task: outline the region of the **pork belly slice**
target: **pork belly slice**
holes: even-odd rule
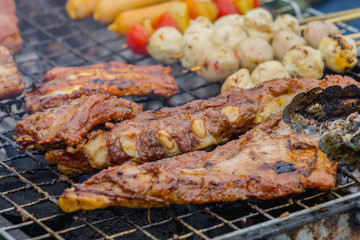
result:
[[[25,84],[23,80],[22,76],[18,70],[16,64],[9,51],[6,47],[0,45],[0,100],[11,98],[20,95],[23,91],[25,87]]]
[[[34,86],[33,90],[25,95],[26,108],[27,112],[32,113],[44,109],[61,105],[65,101],[77,98],[84,94],[101,93],[106,93],[117,96],[124,96],[135,95],[137,96],[148,95],[164,97],[169,97],[177,93],[178,89],[175,80],[171,74],[171,68],[159,66],[139,66],[126,64],[119,62],[104,63],[86,66],[74,67],[57,67],[47,72],[44,78],[44,82]]]
[[[86,134],[96,126],[109,122],[117,122],[132,118],[142,111],[142,106],[127,100],[103,94],[96,94],[89,96],[83,95],[82,97],[66,103],[58,107],[47,109],[41,112],[34,113],[27,118],[17,123],[15,130],[19,136],[15,139],[19,145],[18,150],[23,151],[26,149],[40,149],[53,148],[77,145],[86,135]]]
[[[76,147],[78,156],[83,152],[82,159],[86,159],[93,168],[100,169],[121,164],[128,161],[143,162],[152,161],[185,153],[224,143],[252,128],[262,122],[272,113],[279,113],[291,100],[295,94],[316,87],[326,87],[338,84],[342,86],[353,84],[360,84],[351,78],[338,76],[330,76],[325,80],[321,81],[313,79],[279,79],[267,82],[257,88],[245,90],[241,89],[232,89],[214,98],[207,100],[199,100],[188,103],[180,107],[162,109],[158,111],[146,111],[129,120],[117,124],[111,131],[94,133],[86,143]],[[60,164],[64,163],[69,167],[73,166],[69,158],[74,153],[65,153],[66,149],[52,153],[46,160]],[[66,160],[62,160],[62,156],[67,156]]]
[[[228,201],[245,200],[251,197],[259,199],[272,199],[295,193],[300,193],[309,188],[328,190],[335,187],[337,164],[328,160],[326,156],[318,147],[319,136],[311,136],[292,132],[289,126],[282,122],[279,114],[270,118],[245,134],[239,140],[234,140],[209,152],[201,151],[184,154],[179,156],[139,165],[131,162],[104,170],[90,178],[82,184],[76,184],[71,188],[65,190],[59,200],[59,205],[64,212],[71,212],[79,210],[90,210],[112,206],[123,206],[133,208],[163,207],[172,204],[199,204]]]
[[[14,1],[12,0],[1,0],[0,3],[0,30],[1,28],[0,35],[0,45],[2,45],[9,49],[12,54],[16,53],[20,47],[23,43],[18,26],[18,20],[16,16],[16,6]]]

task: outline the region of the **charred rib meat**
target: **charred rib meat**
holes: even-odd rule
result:
[[[110,63],[97,64],[88,66],[74,67],[57,67],[47,72],[44,78],[44,82],[36,85],[34,89],[29,93],[25,95],[26,106],[27,112],[32,113],[44,109],[61,105],[65,101],[77,98],[84,94],[97,93],[106,93],[117,96],[142,95],[151,95],[156,96],[169,97],[177,93],[178,89],[174,78],[170,75],[171,71],[171,67],[153,66],[142,66],[130,65],[119,62],[108,62]]]
[[[8,49],[0,45],[0,100],[11,98],[20,95],[23,91],[25,87],[25,84],[22,77],[17,68],[16,64],[11,55]]]
[[[289,126],[282,122],[279,114],[270,118],[265,122],[248,132],[238,140],[234,140],[209,152],[199,151],[140,165],[133,163],[126,163],[121,166],[113,167],[98,173],[82,184],[75,184],[72,188],[65,190],[58,202],[63,211],[70,212],[81,210],[90,210],[115,205],[136,208],[162,207],[171,204],[185,204],[189,203],[200,204],[214,202],[243,200],[253,197],[260,199],[267,199],[276,198],[294,193],[300,193],[309,188],[328,190],[335,185],[337,164],[329,161],[324,153],[319,150],[318,146],[319,136],[310,136],[303,133],[298,135],[292,132]]]
[[[15,2],[12,0],[1,0],[0,3],[0,44],[4,46],[10,50],[12,54],[16,53],[20,47],[22,45],[23,41],[20,35],[20,32],[17,25],[18,24],[18,20],[16,16],[16,9]]]
[[[142,106],[130,101],[103,94],[95,94],[90,96],[84,96],[62,105],[58,107],[47,109],[41,112],[34,113],[27,118],[17,123],[15,130],[18,135],[17,141],[19,146],[18,150],[22,151],[27,148],[45,149],[51,147],[72,146],[79,143],[94,126],[109,122],[118,122],[123,120],[132,118],[142,111]]]
[[[109,132],[97,132],[91,135],[87,143],[78,145],[76,155],[83,153],[82,159],[88,161],[91,167],[99,169],[121,164],[127,161],[145,162],[173,156],[223,143],[261,123],[272,113],[279,113],[291,100],[295,94],[318,86],[325,87],[338,84],[344,86],[351,84],[360,84],[348,77],[333,76],[321,81],[310,79],[279,79],[267,82],[257,88],[245,90],[241,89],[229,90],[217,97],[207,100],[199,100],[174,108],[165,108],[158,111],[147,111],[140,114],[130,120],[119,123]],[[70,167],[74,167],[69,160],[72,153],[67,153],[62,150],[47,155],[47,160]],[[67,156],[66,162],[62,160],[62,156]]]

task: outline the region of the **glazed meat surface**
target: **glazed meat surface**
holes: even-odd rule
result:
[[[6,47],[0,46],[0,100],[11,98],[20,95],[23,91],[25,87],[25,84],[21,75],[17,68],[16,64],[9,51]]]
[[[96,126],[109,122],[118,122],[126,119],[130,119],[142,111],[142,106],[130,101],[103,94],[95,94],[90,96],[83,96],[70,102],[64,104],[58,107],[47,109],[41,112],[34,113],[27,118],[17,123],[15,130],[18,135],[17,142],[19,146],[17,150],[21,151],[32,148],[41,149],[60,147],[67,146],[72,146],[79,143],[86,135],[86,134]]]
[[[16,9],[15,2],[12,0],[1,0],[0,3],[0,44],[4,46],[10,50],[12,54],[16,53],[20,47],[22,45],[23,41],[20,35],[20,32],[17,25],[18,24],[18,20],[16,16]]]
[[[169,97],[177,93],[178,89],[175,80],[171,75],[171,68],[159,66],[142,66],[130,65],[119,62],[110,62],[88,66],[74,67],[57,67],[47,72],[44,78],[44,82],[36,85],[33,90],[25,95],[26,109],[28,113],[32,113],[44,109],[61,105],[65,101],[77,98],[84,94],[101,93],[106,93],[117,96],[142,95],[149,95],[165,97]]]
[[[207,100],[197,100],[180,107],[162,109],[158,111],[146,111],[129,120],[117,124],[110,132],[97,132],[89,136],[89,140],[76,147],[76,157],[82,152],[84,161],[88,161],[91,167],[99,169],[122,164],[127,161],[145,162],[152,161],[185,153],[224,143],[264,121],[272,113],[278,113],[289,103],[295,94],[316,87],[326,87],[332,85],[346,86],[352,84],[360,84],[351,78],[338,76],[330,76],[325,80],[321,81],[313,79],[279,79],[267,82],[254,89],[233,89],[225,92],[217,97]],[[48,161],[71,167],[77,167],[78,161],[73,166],[70,160],[73,153],[63,150],[46,155]],[[66,155],[66,161],[62,159]]]
[[[72,188],[65,190],[58,202],[63,211],[70,212],[81,210],[90,210],[115,205],[136,208],[163,207],[172,204],[186,204],[190,203],[199,204],[214,202],[244,200],[252,197],[260,199],[271,199],[295,193],[300,193],[309,188],[328,190],[335,186],[337,164],[329,161],[324,153],[319,150],[318,146],[319,136],[311,136],[304,134],[295,134],[288,125],[282,122],[280,114],[269,118],[263,123],[248,132],[240,138],[217,148],[211,152],[199,151],[140,165],[131,162],[104,170],[90,178],[82,184],[75,184]]]

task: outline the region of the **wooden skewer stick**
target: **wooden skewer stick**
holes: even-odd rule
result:
[[[358,33],[354,33],[345,35],[344,36],[354,39],[356,39],[360,38],[360,32],[356,32]]]
[[[197,66],[193,67],[189,69],[185,69],[181,72],[184,74],[190,71],[193,72],[194,72],[198,71],[202,69],[202,66]]]
[[[183,54],[181,52],[180,54],[174,55],[174,57],[175,59],[179,59],[183,57]]]
[[[196,66],[191,68],[190,67],[190,71],[194,72],[198,71],[202,69],[202,66]]]
[[[315,16],[302,19],[299,20],[300,25],[301,24],[306,23],[311,21],[324,20],[331,18],[340,16],[344,16],[348,14],[353,13],[360,11],[360,8],[354,8],[356,9],[351,9],[347,10],[339,11],[327,14],[319,16]]]
[[[353,13],[343,16],[336,17],[332,18],[326,20],[326,22],[330,23],[334,23],[339,22],[346,21],[358,18],[360,18],[360,11]],[[301,25],[300,27],[303,31],[306,27],[306,25]]]
[[[360,17],[360,11],[357,11],[357,12],[346,15],[345,16],[341,16],[333,18],[327,19],[326,22],[334,23],[343,21],[347,21],[358,18]]]

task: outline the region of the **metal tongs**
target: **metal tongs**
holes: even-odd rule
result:
[[[283,111],[282,116],[283,121],[290,126],[292,130],[298,133],[304,132],[311,135],[316,134],[321,134],[319,145],[320,149],[325,152],[330,160],[351,163],[360,160],[360,89],[355,85],[351,85],[344,88],[337,86],[332,86],[325,89],[319,88],[313,88],[307,92],[303,92],[296,95],[291,102]]]

